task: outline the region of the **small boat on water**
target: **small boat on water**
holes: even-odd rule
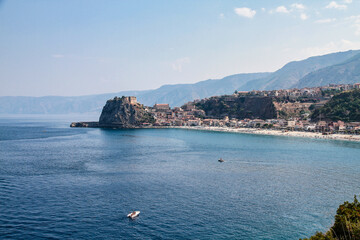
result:
[[[218,161],[219,162],[225,162],[225,159],[224,161],[221,157]]]
[[[140,211],[134,211],[130,213],[126,216],[129,218],[133,219],[137,217],[140,213]]]

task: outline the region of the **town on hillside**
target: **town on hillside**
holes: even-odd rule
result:
[[[259,128],[276,129],[286,131],[301,131],[322,132],[323,134],[340,133],[356,133],[360,132],[360,122],[332,121],[328,119],[322,119],[321,114],[315,119],[311,119],[311,113],[325,105],[335,94],[355,89],[360,89],[360,83],[352,84],[331,85],[320,87],[265,91],[250,91],[246,92],[235,91],[232,95],[216,96],[186,103],[181,107],[170,108],[169,104],[156,104],[152,107],[146,107],[146,111],[150,113],[156,121],[153,123],[143,123],[144,127],[159,126],[191,126],[245,128]],[[256,115],[256,111],[250,108],[244,110],[240,104],[236,104],[237,100],[246,98],[255,99],[270,98],[275,109],[270,115]],[[214,106],[219,106],[219,110],[214,115]],[[208,105],[212,101],[217,103],[214,105]],[[209,112],[206,108],[207,105],[211,108]],[[131,100],[136,102],[136,97]],[[242,110],[245,113],[239,115]],[[234,113],[234,109],[239,111]],[[221,111],[227,108],[227,111]]]

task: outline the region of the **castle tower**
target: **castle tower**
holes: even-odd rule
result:
[[[137,104],[137,98],[134,96],[129,96],[128,99],[129,103],[132,104]]]

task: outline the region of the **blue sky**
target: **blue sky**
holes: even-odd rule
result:
[[[116,1],[72,0],[55,1],[41,0],[0,0],[0,96],[24,95],[29,96],[60,95],[70,96],[156,88],[164,84],[191,83],[207,79],[221,78],[231,74],[251,72],[274,71],[290,61],[304,59],[311,56],[352,49],[360,49],[360,0],[317,1],[301,0],[296,1],[216,0],[151,0],[120,0]]]

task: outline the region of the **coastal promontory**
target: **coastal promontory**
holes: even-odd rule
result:
[[[154,120],[150,113],[149,114],[142,104],[138,103],[135,97],[122,97],[116,97],[107,101],[102,111],[101,115],[99,119],[99,126],[104,128],[108,127],[113,128],[135,128],[145,124],[154,122]]]
[[[152,123],[156,121],[153,117],[142,104],[138,103],[136,97],[124,97],[116,97],[112,99],[108,100],[103,108],[98,122],[75,122],[70,125],[72,127],[90,127],[113,128],[136,128],[144,126]]]

